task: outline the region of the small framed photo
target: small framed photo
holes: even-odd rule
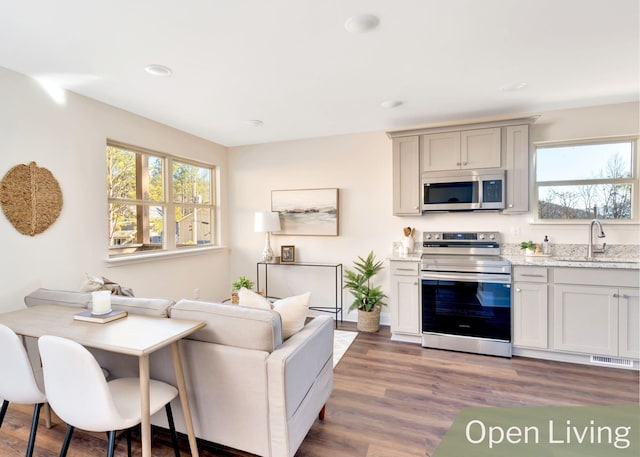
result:
[[[281,247],[281,263],[294,263],[295,261],[295,246],[293,245],[284,245],[282,246]]]

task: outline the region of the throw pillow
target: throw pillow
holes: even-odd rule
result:
[[[265,309],[272,310],[270,301],[263,296],[246,288],[242,288],[238,291],[239,301],[239,305],[252,308]]]
[[[80,285],[80,292],[90,292],[102,290],[106,290],[104,282],[101,278],[94,276],[85,273]]]
[[[309,301],[311,293],[307,291],[307,293],[282,299],[274,302],[273,306],[274,310],[280,314],[282,323],[282,335],[283,341],[301,330],[304,326],[307,314]]]

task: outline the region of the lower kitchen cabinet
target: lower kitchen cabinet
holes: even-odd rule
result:
[[[597,355],[617,356],[637,359],[640,355],[640,313],[637,287],[624,287],[637,284],[637,272],[628,270],[581,269],[558,268],[555,273],[554,312],[554,350]]]
[[[391,261],[390,292],[390,306],[391,328],[392,337],[399,340],[416,341],[421,336],[420,321],[421,312],[420,308],[420,296],[419,263],[411,261]]]
[[[554,349],[558,350],[590,354],[596,354],[618,356],[618,301],[610,287],[589,286],[581,285],[563,285],[555,285],[554,342]]]
[[[535,283],[516,281],[513,288],[513,345],[516,346],[543,349],[548,349],[548,287],[545,279],[545,283]]]
[[[618,355],[621,357],[640,359],[640,294],[638,289],[628,288],[622,288],[618,290],[619,314],[619,342]]]

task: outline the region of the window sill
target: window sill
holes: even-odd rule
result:
[[[529,223],[531,225],[547,225],[570,226],[585,226],[591,224],[591,219],[581,219],[579,220],[530,220]],[[633,226],[640,225],[640,221],[636,220],[615,220],[599,219],[601,223],[605,226],[609,225],[612,226]]]
[[[190,248],[186,248],[169,251],[164,251],[141,254],[134,254],[111,258],[105,260],[106,267],[114,267],[122,265],[127,265],[139,263],[153,262],[188,256],[207,254],[226,250],[225,246],[210,246],[212,247]]]

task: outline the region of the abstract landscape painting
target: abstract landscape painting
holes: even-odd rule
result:
[[[272,190],[271,201],[271,210],[279,212],[282,230],[273,234],[292,235],[338,236],[338,188],[324,188],[320,189]]]

